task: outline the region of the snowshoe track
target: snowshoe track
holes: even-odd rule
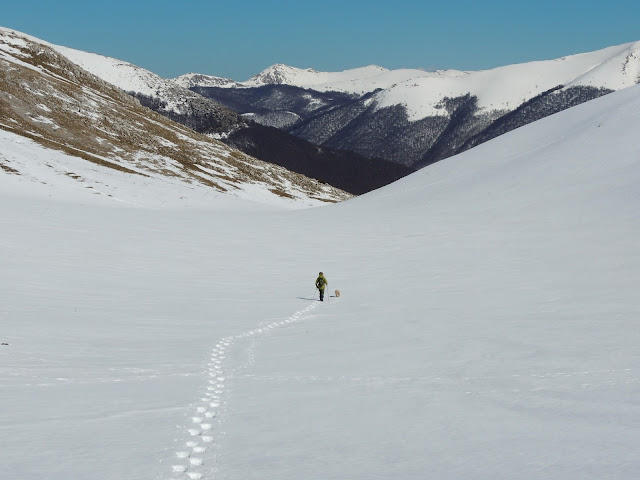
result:
[[[249,347],[249,360],[251,364],[255,361],[254,348],[258,337],[278,328],[304,320],[319,304],[315,302],[284,320],[268,323],[239,334],[221,338],[212,349],[207,369],[208,379],[205,393],[199,399],[190,418],[190,422],[183,426],[185,439],[182,448],[175,452],[175,457],[171,464],[170,480],[182,480],[186,479],[197,480],[212,479],[216,477],[216,459],[215,450],[223,433],[220,430],[221,421],[220,414],[226,403],[225,396],[225,387],[228,376],[224,373],[232,370],[226,363],[226,353],[237,342],[248,339],[252,341]]]

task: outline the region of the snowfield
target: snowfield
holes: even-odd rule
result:
[[[46,185],[20,181],[9,167],[0,169],[0,252],[2,268],[0,351],[0,479],[281,479],[433,479],[498,480],[636,479],[640,468],[640,295],[640,147],[636,139],[640,123],[640,86],[634,86],[554,115],[431,166],[382,189],[336,205],[311,209],[267,208],[233,198],[191,204],[151,202],[152,208],[95,196],[88,188],[48,197]],[[314,299],[313,283],[320,269],[343,296],[321,303]],[[127,199],[145,187],[121,181],[118,188]],[[2,152],[14,140],[1,137]],[[152,188],[146,195],[168,195]],[[178,186],[165,186],[179,196]]]

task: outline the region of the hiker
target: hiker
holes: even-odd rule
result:
[[[324,276],[323,272],[319,272],[319,275],[315,282],[315,286],[319,291],[320,297],[320,301],[323,301],[325,289],[325,286],[329,284],[327,280]]]

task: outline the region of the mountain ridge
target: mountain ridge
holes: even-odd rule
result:
[[[251,155],[275,165],[287,165],[291,171],[329,183],[338,189],[357,195],[380,187],[411,173],[415,169],[375,157],[365,157],[356,152],[346,151],[326,146],[320,149],[305,139],[298,138],[294,141],[288,140],[289,132],[264,129],[261,124],[239,114],[221,103],[211,100],[181,86],[180,82],[167,80],[141,67],[113,58],[56,45],[48,45],[78,65],[107,82],[112,84],[138,99],[142,105],[194,130],[211,136],[225,143],[229,143],[229,136],[234,135],[234,149],[239,147]],[[317,168],[317,161],[331,166],[331,170]],[[355,175],[359,171],[367,171],[364,176]],[[286,151],[287,146],[292,146],[294,151]],[[278,144],[286,150],[278,151]],[[270,136],[279,139],[276,143]]]
[[[242,83],[233,87],[194,86],[190,88],[262,124],[277,127],[320,146],[355,152],[366,157],[376,156],[415,168],[419,168],[472,147],[487,139],[575,105],[640,82],[640,42],[631,42],[594,51],[544,61],[528,62],[479,71],[447,71],[429,72],[414,70],[379,71],[378,75],[365,78],[357,69],[340,72],[313,72],[314,78],[330,79],[329,83],[320,84],[308,80],[305,71],[275,66],[288,75],[288,84],[282,82],[284,75],[275,83]],[[269,81],[268,76],[254,76]]]
[[[499,135],[564,109],[640,82],[640,42],[632,42],[595,51],[549,60],[516,64],[477,72],[449,70],[431,72],[407,69],[390,70],[374,65],[337,72],[324,72],[275,64],[243,83],[194,73],[168,80],[129,63],[64,47],[52,46],[101,78],[126,91],[147,107],[200,133],[204,133],[271,163],[284,164],[293,171],[319,179],[354,194],[360,194],[387,184],[419,168],[464,151]],[[318,161],[332,168],[318,169]],[[367,172],[359,178],[357,171]]]
[[[300,202],[317,205],[329,201],[338,201],[351,197],[344,192],[282,168],[253,158],[210,137],[198,133],[142,106],[135,98],[77,65],[54,48],[3,28],[0,33],[0,129],[26,137],[43,146],[89,162],[99,170],[103,168],[150,179],[192,185],[243,198],[271,198],[277,202]],[[96,194],[112,195],[114,189],[106,184],[93,182],[89,177],[100,176],[95,169],[83,167],[83,176],[62,166],[50,164],[61,175],[77,179]],[[2,169],[37,183],[39,177],[27,173],[32,166],[19,160],[13,160],[0,152]]]
[[[464,84],[446,92],[451,97],[463,93],[474,93],[473,83],[484,85],[494,83],[496,79],[505,74],[521,79],[531,77],[530,83],[524,82],[519,91],[510,96],[509,101],[515,101],[523,95],[535,96],[552,87],[561,84],[569,86],[582,85],[592,85],[594,80],[589,83],[589,73],[607,64],[617,70],[613,64],[622,55],[627,64],[622,73],[629,78],[619,78],[616,85],[599,85],[617,89],[639,83],[640,69],[637,64],[640,48],[640,41],[636,41],[608,47],[593,51],[569,55],[553,59],[523,62],[478,71],[444,70],[429,71],[417,69],[398,69],[390,70],[380,66],[372,65],[333,72],[323,72],[311,68],[303,69],[280,64],[274,64],[245,81],[239,81],[201,74],[189,74],[171,80],[179,83],[183,77],[197,75],[202,82],[192,81],[189,86],[219,86],[207,84],[207,79],[217,79],[217,83],[223,82],[228,88],[247,88],[278,84],[283,84],[320,91],[340,91],[346,93],[371,92],[378,89],[397,88],[402,87],[402,83],[414,81],[432,82],[444,79],[462,78]],[[504,104],[497,104],[489,99],[486,106],[496,108]],[[554,70],[559,71],[550,79],[545,79]],[[537,85],[538,81],[546,81],[545,85]],[[560,64],[564,64],[561,69],[556,67]],[[375,83],[367,82],[373,78]]]

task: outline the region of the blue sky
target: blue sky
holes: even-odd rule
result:
[[[165,77],[194,72],[244,80],[275,63],[327,71],[337,71],[373,64],[391,68],[407,68],[480,70],[514,63],[554,58],[640,40],[640,0],[582,1],[534,1],[502,0],[492,1],[440,0],[436,1],[328,0],[319,1],[291,0],[128,1],[114,0],[110,2],[33,0],[28,2],[6,1],[0,10],[0,25],[18,30],[54,43],[119,58],[143,67]]]

